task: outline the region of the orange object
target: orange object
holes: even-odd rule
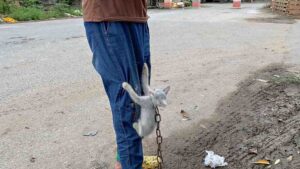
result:
[[[192,3],[192,7],[201,7],[201,0],[193,0]]]
[[[163,3],[164,8],[172,8],[173,5],[172,0],[164,0],[164,5]]]
[[[16,23],[16,20],[10,17],[6,17],[2,19],[4,20],[3,21],[7,23]]]
[[[256,163],[254,164],[266,165],[270,165],[270,162],[267,160],[259,160],[253,163]]]
[[[237,8],[237,9],[241,8],[241,0],[233,0],[233,8]]]

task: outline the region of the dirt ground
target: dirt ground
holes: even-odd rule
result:
[[[265,159],[270,160],[272,165],[277,159],[281,160],[279,164],[270,166],[270,168],[279,169],[300,169],[300,73],[292,73],[288,71],[284,67],[276,65],[267,68],[257,72],[246,80],[240,83],[239,88],[229,96],[223,99],[216,110],[216,115],[209,120],[200,122],[194,129],[180,131],[176,136],[168,138],[164,143],[165,167],[168,169],[204,169],[203,160],[206,154],[204,150],[211,150],[224,157],[229,164],[226,168],[231,169],[261,169],[266,167],[253,164],[256,160]],[[291,156],[294,158],[291,162],[286,159]]]

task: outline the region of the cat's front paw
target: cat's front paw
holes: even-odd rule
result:
[[[127,82],[124,82],[123,81],[122,86],[124,89],[128,89],[129,85]]]

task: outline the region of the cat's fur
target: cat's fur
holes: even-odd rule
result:
[[[166,96],[171,88],[169,86],[164,89],[159,89],[151,90],[150,86],[149,85],[149,72],[148,68],[146,64],[144,64],[144,66],[142,74],[142,88],[145,95],[143,96],[138,96],[131,86],[131,85],[126,82],[122,83],[123,88],[128,92],[133,101],[141,106],[141,113],[140,117],[137,122],[137,123],[134,124],[134,127],[141,138],[149,135],[150,134],[151,134],[155,127],[156,122],[155,121],[155,107],[163,107],[167,106],[167,103]]]

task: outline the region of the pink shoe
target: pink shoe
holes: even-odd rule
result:
[[[122,167],[120,163],[118,162],[116,162],[115,165],[115,169],[122,169]]]

